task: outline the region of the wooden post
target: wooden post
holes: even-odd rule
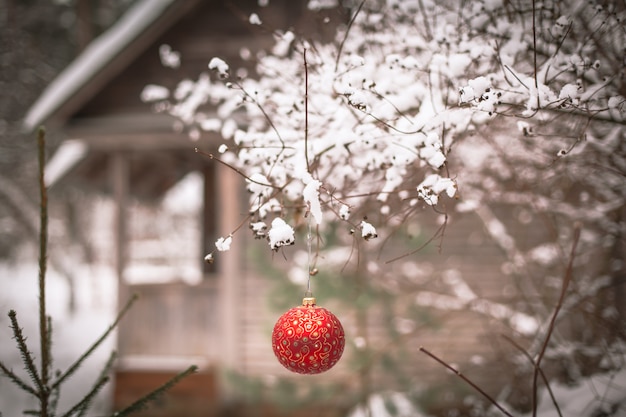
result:
[[[115,203],[114,229],[115,259],[115,268],[118,281],[118,305],[124,305],[129,296],[128,292],[128,288],[124,281],[124,270],[127,259],[127,204],[129,189],[129,164],[127,156],[119,151],[111,155],[110,166],[109,170]]]
[[[223,366],[227,369],[240,370],[241,348],[240,344],[241,318],[240,312],[242,302],[240,292],[242,284],[242,270],[240,266],[241,256],[240,254],[243,242],[245,230],[241,230],[235,237],[231,250],[218,253],[216,261],[219,265],[220,335],[221,342],[219,351]],[[219,194],[213,197],[219,199],[219,230],[220,236],[227,237],[241,220],[239,198],[240,180],[236,173],[226,167],[218,166],[216,172],[219,184],[218,188]]]

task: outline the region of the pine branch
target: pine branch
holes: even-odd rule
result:
[[[47,339],[46,348],[47,352],[46,357],[47,355],[47,374],[50,375],[53,373],[53,367],[52,344],[52,320],[51,316],[47,316]]]
[[[38,133],[38,151],[39,173],[40,201],[40,237],[39,241],[40,245],[39,264],[39,313],[40,335],[41,357],[41,387],[47,387],[49,379],[50,361],[50,354],[48,321],[46,311],[46,288],[45,284],[47,263],[48,221],[48,200],[44,177],[45,171],[45,129],[40,127]],[[47,417],[47,412],[43,408],[42,416]],[[41,395],[46,392],[42,388]]]
[[[39,388],[38,397],[40,401],[41,408],[40,413],[40,417],[48,417],[49,413],[49,372],[51,368],[50,353],[50,331],[48,328],[49,321],[46,312],[46,280],[47,258],[48,228],[48,200],[44,177],[45,171],[45,129],[41,126],[38,131],[38,137],[37,141],[38,147],[39,177],[40,199],[40,226],[39,241],[40,245],[39,262],[39,325],[41,360],[40,364],[41,378],[39,381]],[[35,370],[34,364],[31,369]]]
[[[29,385],[8,368],[0,361],[0,368],[6,377],[10,379],[12,382],[25,391],[35,396],[37,395],[36,390]]]
[[[109,358],[105,364],[98,377],[98,379],[101,379],[107,376],[111,371],[116,358],[117,358],[117,353],[116,351],[112,351],[109,356]]]
[[[171,388],[181,380],[189,375],[194,373],[198,370],[197,366],[193,365],[186,370],[180,373],[172,378],[164,384],[150,393],[136,401],[132,404],[119,412],[115,412],[111,417],[122,417],[134,412],[142,410],[146,408],[150,402],[157,400],[164,393]]]
[[[109,356],[109,358],[105,364],[96,381],[90,393],[95,391],[96,392],[96,393],[100,391],[99,387],[97,392],[95,390],[102,381],[107,382],[110,380],[109,375],[113,366],[114,362],[117,357],[117,354],[114,350]],[[83,417],[88,410],[91,403],[94,397],[92,396],[88,403],[80,410],[76,417]]]
[[[97,395],[110,379],[108,376],[104,376],[104,377],[97,380],[97,381],[89,393],[73,407],[68,411],[60,416],[62,417],[69,417],[77,413],[81,416],[87,411],[96,395]]]
[[[56,389],[51,389],[50,392],[48,400],[49,404],[49,408],[48,408],[50,416],[55,416],[58,404],[60,397],[60,388],[54,388]]]
[[[114,321],[98,340],[96,340],[90,348],[84,353],[53,383],[52,388],[53,389],[57,387],[62,383],[78,369],[84,360],[88,358],[93,352],[106,338],[115,328],[124,315],[125,315],[132,305],[138,298],[138,294],[134,294],[119,313]]]
[[[35,394],[37,395],[44,390],[44,386],[34,363],[33,357],[26,344],[26,339],[23,335],[22,330],[18,324],[15,311],[11,310],[9,313],[9,317],[11,322],[11,327],[14,334],[14,338],[17,342],[20,353],[27,372],[37,387],[39,392]]]

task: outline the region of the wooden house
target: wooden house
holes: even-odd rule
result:
[[[221,143],[218,133],[206,132],[195,142],[184,132],[175,130],[174,118],[155,111],[139,97],[147,83],[174,87],[184,76],[195,80],[213,57],[221,57],[236,67],[254,68],[240,57],[240,49],[259,50],[272,46],[272,33],[265,28],[286,29],[294,27],[320,37],[328,27],[308,13],[305,1],[273,0],[265,7],[258,7],[258,0],[227,2],[216,0],[138,0],[111,29],[97,39],[54,81],[26,115],[25,126],[30,131],[43,124],[59,145],[49,165],[49,184],[64,181],[112,195],[116,213],[108,226],[113,232],[112,257],[118,279],[120,307],[135,292],[141,297],[119,326],[117,343],[120,360],[115,373],[113,405],[117,410],[192,364],[200,366],[200,373],[184,380],[150,415],[186,415],[190,416],[237,415],[226,406],[240,394],[224,381],[227,370],[270,382],[288,374],[273,358],[269,337],[276,312],[269,312],[264,300],[268,287],[253,265],[245,240],[221,255],[214,265],[203,264],[204,254],[213,251],[216,238],[230,234],[246,214],[242,198],[244,181],[235,172],[195,152],[196,147],[212,152]],[[443,355],[448,362],[469,364],[465,369],[478,369],[506,343],[486,337],[485,329],[493,323],[484,313],[489,304],[460,303],[449,297],[440,299],[458,309],[458,314],[447,312],[435,318],[447,321],[443,331],[405,321],[393,314],[401,303],[413,303],[418,294],[405,291],[401,285],[387,290],[401,295],[378,310],[343,312],[350,341],[346,355],[360,356],[358,351],[391,327],[398,327],[397,342],[406,344],[411,359],[406,365],[416,386],[446,375],[441,366],[417,351],[416,346],[424,345]],[[465,289],[453,272],[439,280],[441,270],[460,270],[479,296],[491,299],[497,311],[507,311],[499,301],[514,284],[499,271],[505,257],[474,215],[458,216],[450,220],[443,254],[433,250],[424,254],[413,272],[388,270],[386,274],[406,275],[407,279],[427,283],[431,290],[419,300],[423,306],[436,308],[436,295]],[[190,224],[188,216],[172,226],[183,236],[165,235],[160,225],[178,220],[164,217],[152,206],[191,173],[197,182],[201,205]],[[384,379],[391,376],[366,365],[355,375],[350,375],[347,364],[341,364],[324,379],[310,380],[324,383],[343,378],[343,383],[361,388],[364,398],[370,393],[368,372],[377,372]],[[164,67],[159,52],[163,44],[182,54],[180,68]],[[480,369],[488,389],[499,390],[501,369],[492,367],[490,372]],[[324,410],[323,416],[341,415],[349,399],[337,391],[335,406]],[[519,226],[532,242],[542,241],[541,229]],[[259,12],[264,27],[249,24],[248,15]],[[424,233],[429,236],[435,233],[436,221],[430,211],[423,216],[434,229]],[[320,408],[301,410],[301,415],[320,413]],[[254,415],[269,415],[269,409],[257,409]],[[458,402],[467,390],[459,389]],[[381,357],[387,347],[380,345]],[[464,385],[457,378],[454,386]]]
[[[213,266],[203,262],[204,254],[213,251],[216,237],[228,235],[241,220],[242,181],[238,175],[195,152],[195,147],[215,152],[219,142],[216,133],[205,134],[199,142],[191,141],[186,132],[175,131],[173,117],[157,113],[139,97],[146,84],[157,84],[173,88],[179,80],[208,72],[207,64],[212,57],[219,57],[238,67],[254,70],[252,63],[242,61],[240,49],[260,50],[273,45],[273,29],[282,30],[297,25],[312,28],[319,22],[308,18],[305,1],[278,0],[260,9],[256,0],[229,2],[206,0],[139,0],[106,32],[90,44],[48,87],[30,109],[24,120],[26,131],[32,131],[43,124],[56,149],[48,165],[46,180],[50,186],[62,182],[113,196],[116,212],[107,227],[113,231],[110,257],[113,261],[118,278],[120,308],[135,292],[141,297],[118,327],[117,346],[120,360],[116,368],[113,408],[120,409],[193,363],[199,367],[199,373],[181,382],[166,402],[155,409],[175,415],[183,408],[186,415],[215,415],[221,406],[218,398],[229,397],[220,381],[220,369],[243,370],[247,365],[242,343],[245,336],[245,297],[256,297],[245,291],[243,260],[244,246],[222,253]],[[152,207],[173,187],[189,174],[200,180],[201,207],[192,223],[173,225],[188,233],[179,240],[159,230],[163,220]],[[159,51],[165,44],[182,56],[182,65],[175,69],[163,65]],[[265,27],[251,25],[247,19],[253,11],[260,15]]]

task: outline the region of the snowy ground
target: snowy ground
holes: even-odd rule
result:
[[[55,364],[54,368],[64,370],[107,329],[114,317],[116,308],[116,288],[113,273],[109,270],[96,271],[91,268],[78,275],[82,278],[75,283],[78,302],[75,313],[68,310],[68,283],[50,270],[47,289],[48,313],[53,317],[54,333],[53,353]],[[27,379],[9,327],[8,312],[12,309],[16,310],[19,322],[28,338],[29,348],[38,357],[38,326],[37,283],[38,275],[37,264],[9,266],[5,264],[0,265],[0,360]],[[574,387],[552,386],[563,416],[572,417],[595,417],[600,409],[607,411],[610,404],[622,404],[613,416],[626,416],[626,366],[620,372],[600,375],[584,380]],[[69,380],[61,394],[59,410],[64,412],[88,390],[115,344],[114,338],[109,338],[83,366],[77,374]],[[0,378],[0,412],[5,417],[22,415],[23,411],[36,405],[31,398],[5,378]],[[420,415],[401,394],[393,394],[394,402],[399,413],[395,417],[419,417]],[[90,416],[103,415],[109,409],[110,385],[98,398],[91,410]],[[387,417],[391,415],[379,395],[373,395],[370,405],[370,417]],[[549,397],[544,392],[537,414],[542,417],[555,417],[559,415]],[[363,410],[358,408],[349,413],[349,417],[359,417],[365,415]]]
[[[47,311],[53,321],[53,342],[52,353],[54,362],[53,369],[63,371],[81,355],[111,324],[116,307],[116,287],[112,271],[89,268],[76,275],[81,278],[75,283],[77,299],[76,309],[73,313],[68,310],[68,283],[51,271],[47,275],[48,280],[47,293]],[[36,363],[39,364],[38,309],[38,266],[34,261],[32,264],[0,265],[0,360],[25,380],[30,381],[25,371],[10,328],[8,313],[11,309],[16,311],[19,324],[28,338],[27,343],[30,351],[34,353]],[[65,412],[89,390],[114,346],[115,339],[110,337],[62,388],[58,411]],[[25,392],[15,386],[6,378],[0,377],[0,413],[6,417],[20,416],[27,409],[33,409],[36,404]],[[110,386],[97,399],[89,415],[101,415],[107,410],[110,392]]]
[[[582,381],[575,386],[567,387],[556,385],[551,386],[560,410],[560,415],[546,391],[541,393],[541,401],[537,410],[537,417],[599,417],[604,416],[626,417],[626,367],[618,372],[596,376]],[[386,393],[382,395],[373,393],[368,402],[369,412],[365,411],[361,405],[349,413],[348,417],[427,417],[427,415],[420,413],[402,393]],[[502,415],[493,406],[490,415]],[[530,417],[533,413],[527,413],[518,417]],[[393,412],[390,411],[389,403],[392,403]],[[505,408],[511,409],[504,404]]]
[[[594,417],[605,416],[626,417],[626,365],[618,372],[597,375],[591,378],[580,381],[576,386],[570,387],[555,385],[551,387],[561,411],[561,416],[574,417]],[[541,417],[558,417],[559,415],[549,396],[544,392],[536,414]]]

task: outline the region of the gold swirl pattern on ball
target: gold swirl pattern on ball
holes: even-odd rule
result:
[[[276,323],[272,335],[272,343],[274,352],[281,364],[290,371],[303,374],[315,374],[324,372],[333,367],[342,356],[345,345],[344,331],[340,322],[334,314],[324,308],[315,306],[299,306],[291,309],[281,316]]]

